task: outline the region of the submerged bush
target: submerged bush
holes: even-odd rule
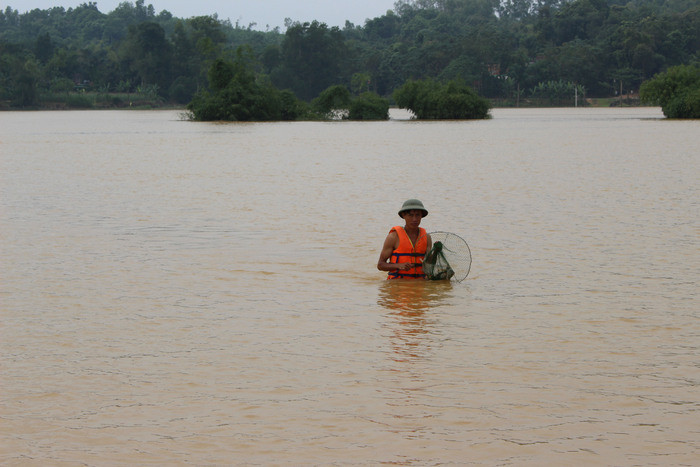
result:
[[[365,92],[353,100],[350,104],[348,116],[348,120],[388,120],[389,116],[389,101],[372,92]]]
[[[442,84],[432,80],[413,80],[406,83],[394,92],[394,99],[399,107],[411,110],[418,119],[482,119],[489,118],[490,102],[479,96],[471,87],[457,81],[451,81],[446,84]]]
[[[643,102],[661,106],[664,115],[669,118],[700,118],[700,66],[683,65],[670,68],[665,72],[658,74],[652,79],[643,83],[640,88],[640,97]]]
[[[325,119],[366,120],[387,120],[389,117],[389,101],[372,92],[364,92],[359,96],[353,97],[347,87],[343,85],[334,85],[321,92],[318,97],[312,101],[311,107],[316,114],[318,118]]]
[[[319,96],[312,100],[311,104],[312,110],[321,116],[331,117],[334,111],[341,109],[346,109],[350,105],[351,99],[351,95],[346,86],[340,85],[335,85],[326,89],[319,94]]]
[[[289,90],[282,91],[274,87],[266,77],[256,75],[251,64],[251,56],[246,56],[240,48],[233,62],[219,59],[214,62],[208,72],[209,89],[198,91],[187,106],[190,119],[201,121],[254,121],[307,120],[341,118],[355,120],[388,120],[389,101],[374,93],[367,92],[353,98],[345,85],[335,85],[328,88],[312,101],[311,106],[300,100]]]
[[[268,82],[257,79],[240,50],[234,63],[220,59],[216,60],[210,68],[208,75],[210,89],[198,92],[187,106],[192,119],[203,121],[268,121],[295,120],[305,113],[305,105],[301,102],[289,91],[280,91]]]

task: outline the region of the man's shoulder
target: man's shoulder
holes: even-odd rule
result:
[[[397,232],[393,227],[388,234],[385,240],[385,246],[390,245],[391,245],[393,249],[396,249],[400,243],[400,238]]]

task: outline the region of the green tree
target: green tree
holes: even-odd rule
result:
[[[206,82],[201,69],[200,56],[196,53],[196,49],[188,30],[185,21],[178,20],[175,24],[171,39],[173,55],[172,66],[172,75],[174,79],[169,91],[170,98],[176,102],[181,103],[186,103],[191,100],[200,83],[203,85]]]
[[[640,96],[643,102],[661,106],[664,115],[669,118],[700,118],[700,65],[684,65],[671,68],[665,72],[657,75],[652,79],[643,83],[640,89]]]
[[[305,113],[305,107],[289,91],[280,91],[264,80],[258,80],[253,70],[253,59],[250,54],[250,49],[238,48],[234,62],[219,59],[215,60],[209,71],[209,90],[203,90],[197,93],[187,107],[191,114],[191,119],[203,121],[260,121],[295,120]]]
[[[347,119],[352,120],[389,120],[389,101],[372,92],[366,92],[351,100]]]
[[[172,46],[165,36],[165,32],[161,26],[153,22],[145,22],[130,28],[127,38],[123,47],[123,56],[130,70],[134,71],[141,84],[156,84],[162,89],[169,88],[171,81],[171,62]]]
[[[38,90],[37,85],[39,77],[39,67],[37,62],[31,56],[23,61],[15,61],[12,76],[13,104],[17,106],[24,107],[35,106],[38,102]]]
[[[326,119],[332,119],[340,117],[351,120],[385,120],[389,118],[389,101],[372,92],[363,92],[359,96],[353,97],[345,85],[334,85],[321,92],[318,97],[312,100],[311,107],[313,111],[319,118]]]
[[[368,73],[354,73],[351,78],[351,86],[353,93],[357,94],[361,94],[369,91],[371,82],[371,75]]]
[[[273,82],[281,88],[288,88],[294,91],[302,99],[309,100],[331,85],[343,82],[341,74],[341,64],[347,54],[347,48],[343,40],[341,31],[336,27],[329,28],[326,24],[315,21],[309,23],[296,23],[287,29],[282,46],[281,54],[283,69],[273,73]]]
[[[52,56],[54,52],[54,45],[52,41],[49,33],[44,33],[39,35],[36,41],[35,55],[39,60],[40,62],[45,64]]]
[[[194,17],[188,20],[188,24],[191,29],[191,36],[197,51],[206,62],[220,56],[225,44],[226,36],[221,23],[215,15],[210,16],[202,16]]]
[[[442,84],[432,80],[425,80],[415,81],[411,80],[395,91],[393,96],[398,106],[412,111],[418,119],[480,119],[489,118],[490,103],[485,99],[481,97],[470,87],[457,81],[451,81],[446,84]]]
[[[315,112],[324,118],[330,118],[332,112],[341,109],[347,109],[351,101],[351,96],[349,91],[345,85],[334,85],[321,92],[318,97],[314,98],[311,103],[311,106],[314,112]]]
[[[645,80],[670,67],[697,63],[700,46],[700,9],[695,0],[397,0],[393,10],[358,27],[348,22],[342,31],[316,21],[302,24],[288,21],[285,35],[276,29],[263,32],[218,19],[217,14],[178,20],[165,10],[159,14],[143,0],[121,2],[110,14],[98,11],[97,2],[90,1],[73,8],[34,9],[23,14],[9,7],[0,10],[0,53],[4,56],[0,73],[0,90],[5,106],[8,101],[38,104],[57,78],[91,82],[94,88],[134,90],[135,85],[158,90],[175,102],[187,102],[197,90],[207,86],[207,73],[216,59],[231,60],[237,47],[247,44],[255,57],[254,70],[266,73],[277,88],[286,88],[308,101],[332,85],[345,85],[357,96],[371,90],[386,98],[410,79],[459,80],[471,85],[482,97],[511,98],[544,82],[574,82],[584,87],[590,97],[603,97],[619,91],[621,81],[626,90],[635,90]],[[19,71],[29,58],[36,64],[30,71]]]

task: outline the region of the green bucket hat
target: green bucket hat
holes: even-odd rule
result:
[[[398,213],[401,218],[404,211],[416,210],[420,210],[424,212],[422,217],[426,217],[428,214],[428,212],[421,201],[417,199],[410,199],[405,201],[402,206]]]

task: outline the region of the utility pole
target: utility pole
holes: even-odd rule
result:
[[[622,107],[622,102],[623,104],[622,97],[622,78],[620,81],[620,94],[619,92],[620,100],[620,107]]]

